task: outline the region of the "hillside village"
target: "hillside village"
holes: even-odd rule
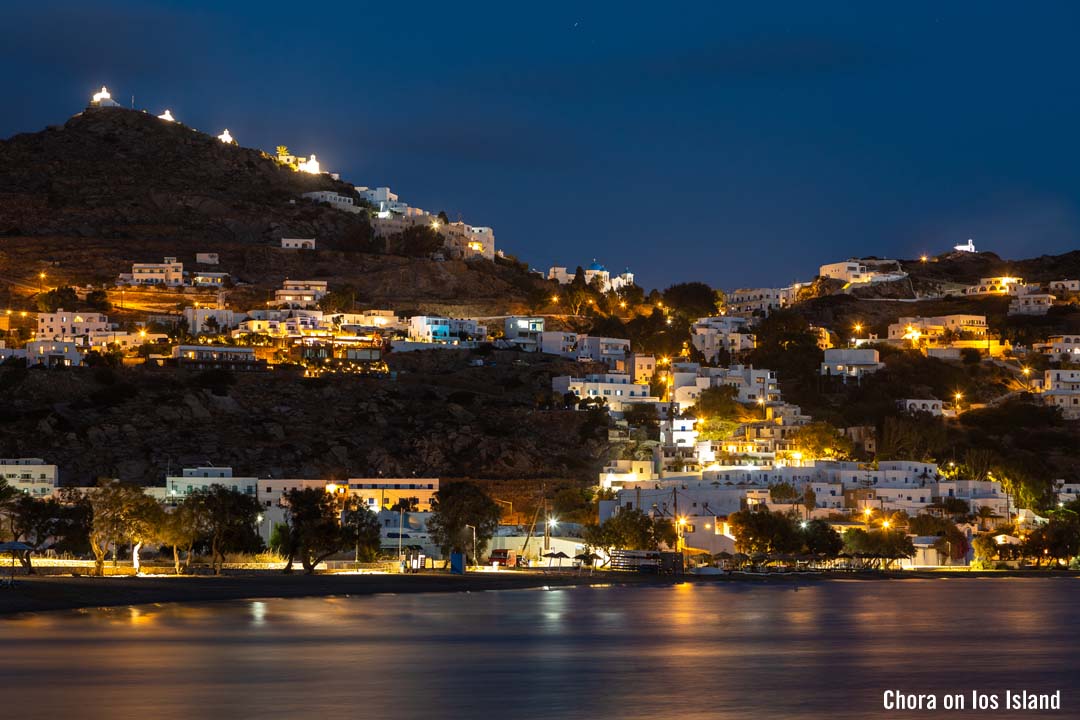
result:
[[[1007,262],[967,240],[913,259],[821,258],[817,275],[783,287],[714,288],[706,277],[646,292],[629,268],[613,273],[595,258],[557,258],[546,272],[529,268],[496,243],[495,230],[409,205],[387,186],[355,186],[281,145],[272,153],[244,149],[229,130],[210,136],[182,126],[168,109],[159,115],[119,107],[103,87],[63,133],[164,132],[165,143],[192,143],[264,180],[262,198],[248,181],[244,199],[208,210],[170,180],[128,189],[192,232],[149,230],[139,208],[124,222],[100,196],[66,215],[54,210],[82,202],[69,187],[28,185],[21,145],[46,140],[18,138],[0,143],[0,187],[4,210],[0,281],[0,477],[31,498],[64,497],[64,488],[90,487],[102,476],[133,482],[166,506],[216,484],[258,499],[263,541],[284,518],[279,499],[290,489],[332,486],[354,496],[376,513],[389,545],[408,524],[411,543],[437,555],[424,524],[440,482],[464,478],[505,482],[509,507],[492,548],[522,549],[540,512],[564,519],[562,541],[571,556],[593,546],[589,530],[629,510],[672,521],[681,548],[733,555],[748,548],[745,513],[764,508],[836,531],[905,528],[913,546],[908,565],[933,566],[1012,559],[1025,538],[1051,525],[1059,508],[1080,509],[1080,254]],[[286,468],[257,450],[242,454],[220,436],[229,424],[252,425],[243,446],[291,446]],[[150,432],[172,449],[141,463],[106,445],[138,444]],[[69,249],[77,233],[103,252],[83,268]],[[263,438],[264,412],[276,403],[286,407]],[[49,385],[79,394],[79,403],[65,403]],[[255,221],[263,202],[271,204],[274,222]],[[976,550],[979,537],[991,537],[998,550]],[[169,193],[185,194],[184,208],[168,206]],[[424,290],[412,290],[413,276],[432,279]],[[233,185],[226,170],[210,184]]]

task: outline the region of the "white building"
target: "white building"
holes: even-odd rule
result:
[[[316,246],[316,242],[315,238],[287,238],[283,237],[280,242],[283,249],[304,249],[313,250]]]
[[[162,263],[133,263],[131,274],[120,274],[119,279],[120,284],[147,285],[161,285],[175,287],[184,286],[184,279],[183,264],[177,261],[175,257],[165,257]]]
[[[217,345],[178,345],[172,349],[172,357],[178,367],[190,368],[200,370],[215,369],[254,370],[266,369],[265,361],[257,360],[254,348],[248,347]]]
[[[755,347],[755,338],[748,328],[748,321],[746,317],[725,315],[698,319],[691,329],[691,342],[694,348],[703,354],[707,362],[714,363],[718,361],[723,353],[732,358],[744,351],[751,350]]]
[[[219,253],[202,252],[196,254],[196,263],[206,265],[219,265]]]
[[[202,307],[198,308],[185,308],[182,313],[187,324],[189,332],[196,335],[210,331],[212,326],[216,326],[216,331],[225,331],[229,329],[238,327],[244,315],[228,309],[209,308]]]
[[[909,413],[926,413],[936,416],[942,416],[943,412],[942,401],[935,399],[903,399],[898,401],[898,404],[903,411]]]
[[[309,199],[316,203],[326,204],[337,209],[355,214],[366,212],[363,207],[357,206],[354,199],[336,192],[323,190],[303,193],[302,197]]]
[[[275,291],[275,305],[296,309],[317,307],[319,301],[328,294],[328,281],[306,280],[287,280],[283,281],[283,288]]]
[[[6,459],[0,458],[0,476],[9,486],[22,493],[39,498],[51,496],[58,483],[58,473],[56,465],[47,463],[41,458],[22,458]]]
[[[634,399],[642,400],[650,397],[649,385],[641,383],[635,383],[629,374],[610,373],[606,374],[590,374],[582,378],[573,378],[569,376],[560,376],[552,378],[552,391],[564,394],[571,393],[582,399],[600,399],[605,400],[610,409],[618,412],[622,411],[625,402]]]
[[[1049,290],[1052,292],[1080,292],[1080,280],[1058,280],[1049,283]]]
[[[918,341],[922,339],[930,341],[940,340],[948,333],[958,340],[962,339],[975,340],[985,339],[987,332],[986,315],[952,314],[954,315],[925,317],[917,316],[904,316],[888,326],[888,339],[893,340],[907,340]]]
[[[703,387],[733,387],[736,391],[737,402],[748,404],[764,402],[768,403],[780,401],[780,390],[776,373],[772,370],[737,364],[724,368],[697,368],[697,376],[708,381]],[[689,374],[692,379],[693,374],[679,372],[676,367],[675,378],[675,387],[692,384],[682,378]]]
[[[533,352],[540,349],[540,339],[544,329],[545,321],[543,317],[509,316],[504,319],[504,337],[506,341],[515,345],[526,351]]]
[[[1060,408],[1064,417],[1068,419],[1080,419],[1080,370],[1047,369],[1044,373],[1043,391],[1042,396],[1047,404]]]
[[[1056,361],[1068,361],[1075,362],[1080,361],[1080,335],[1055,335],[1049,337],[1046,343],[1037,343],[1032,346],[1035,351],[1044,353]]]
[[[629,358],[627,370],[633,378],[635,383],[649,383],[653,377],[656,371],[656,360],[655,356],[648,354],[633,353]]]
[[[1029,293],[1021,295],[1015,296],[1010,302],[1008,309],[1008,315],[1045,315],[1054,304],[1056,299],[1054,295],[1047,293]]]
[[[37,336],[38,341],[49,340],[73,340],[85,345],[93,333],[110,331],[112,327],[105,315],[101,313],[89,313],[71,312],[60,309],[53,313],[42,312],[37,315]]]
[[[325,317],[325,322],[336,329],[347,330],[363,330],[370,329],[385,330],[402,328],[406,327],[392,310],[374,309],[356,313],[336,313]]]
[[[472,319],[460,319],[437,316],[414,316],[409,319],[408,338],[414,342],[448,344],[455,344],[461,341],[476,340],[486,340],[488,334],[487,327]]]
[[[224,467],[204,466],[206,467],[183,468],[180,476],[171,476],[166,478],[166,495],[170,500],[178,501],[183,499],[196,490],[204,490],[216,485],[255,497],[257,493],[259,479],[254,477],[240,477],[234,476],[232,467]]]
[[[879,353],[876,349],[862,348],[835,348],[824,351],[824,360],[820,369],[820,374],[824,376],[843,376],[846,383],[848,378],[861,379],[862,376],[876,372],[885,366],[879,359]]]
[[[466,259],[478,257],[488,260],[494,260],[496,254],[494,233],[492,228],[473,226],[460,222],[440,223],[436,224],[435,228],[444,238],[443,249],[449,253],[450,257]]]
[[[562,331],[545,331],[540,333],[539,348],[541,352],[582,361],[605,363],[612,370],[624,371],[630,352],[630,341],[626,339],[601,337]]]
[[[614,275],[594,259],[588,267],[583,269],[584,279],[587,285],[592,285],[595,280],[599,282],[602,292],[618,291],[627,287],[634,285],[634,275],[628,268],[618,275]],[[547,278],[564,285],[572,283],[576,275],[576,271],[563,267],[553,266],[548,271]]]
[[[225,287],[231,274],[223,272],[215,272],[197,271],[192,275],[191,284],[196,287],[205,287],[216,288]]]
[[[118,108],[123,106],[113,100],[110,93],[104,85],[100,90],[92,95],[89,106],[96,108]]]
[[[405,212],[409,207],[408,205],[399,201],[399,196],[392,192],[390,188],[385,186],[376,188],[360,187],[356,187],[355,190],[360,197],[379,211],[387,212]]]
[[[49,367],[67,367],[78,366],[82,364],[82,356],[78,346],[75,342],[67,341],[46,341],[26,342],[25,351],[27,366],[42,365]]]
[[[973,240],[969,238],[966,244],[962,244],[953,246],[953,250],[959,252],[964,252],[975,253],[976,249]]]
[[[819,269],[819,276],[822,277],[840,280],[848,284],[855,284],[889,282],[906,278],[908,273],[898,270],[883,272],[875,268],[891,264],[895,266],[894,261],[864,261],[852,259],[847,261],[822,265]]]
[[[363,505],[374,512],[390,508],[402,501],[416,500],[418,512],[431,512],[434,498],[439,489],[439,478],[379,478],[349,478],[346,485],[350,494],[360,500]]]
[[[1025,284],[1022,278],[1009,276],[1001,276],[999,277],[981,278],[977,284],[966,288],[963,294],[970,295],[995,295],[1018,294],[1018,288],[1023,287]]]
[[[726,293],[726,306],[727,314],[749,318],[766,317],[772,310],[784,308],[794,303],[797,299],[799,289],[805,286],[805,283],[796,283],[790,286],[781,288],[739,288]]]

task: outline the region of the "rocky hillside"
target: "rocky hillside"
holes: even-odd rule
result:
[[[60,125],[0,142],[0,283],[31,293],[37,272],[46,270],[54,283],[107,283],[137,261],[158,261],[167,254],[191,265],[197,252],[218,252],[223,260],[220,269],[261,290],[279,284],[284,277],[317,277],[338,285],[352,285],[360,296],[378,302],[472,304],[494,311],[528,296],[536,282],[513,264],[442,262],[378,254],[367,217],[313,204],[299,197],[305,192],[324,189],[352,194],[352,186],[324,175],[313,176],[282,167],[260,151],[221,143],[217,138],[136,110],[88,109]],[[281,251],[278,247],[281,236],[317,237],[319,250],[312,252]]]
[[[400,357],[398,380],[355,378],[305,379],[283,373],[227,376],[147,368],[121,370],[84,368],[46,371],[0,366],[0,457],[46,457],[60,466],[64,483],[86,484],[103,475],[158,485],[168,469],[207,463],[233,466],[238,474],[283,477],[413,476],[506,479],[554,477],[593,482],[608,451],[606,423],[588,413],[543,409],[550,396],[550,376],[566,372],[567,364],[530,358],[525,366],[513,362],[520,353],[495,353],[495,366],[472,367],[466,352],[436,351]]]

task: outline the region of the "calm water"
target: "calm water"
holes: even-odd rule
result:
[[[742,585],[538,590],[489,593],[256,601],[218,605],[146,607],[45,614],[0,620],[0,682],[6,718],[263,718],[286,717],[442,718],[694,718],[1037,717],[1042,713],[885,713],[881,706],[885,689],[938,693],[1027,689],[1040,692],[1062,689],[1064,717],[1080,717],[1079,579],[970,579],[894,582],[832,582],[801,588]]]

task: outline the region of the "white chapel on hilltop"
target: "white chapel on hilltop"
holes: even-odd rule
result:
[[[110,93],[105,86],[101,86],[101,90],[93,94],[90,105],[93,107],[98,107],[102,108],[107,107],[121,107],[120,104],[113,100]]]
[[[954,251],[976,253],[976,249],[972,239],[969,239],[966,244],[956,245],[953,247]]]

